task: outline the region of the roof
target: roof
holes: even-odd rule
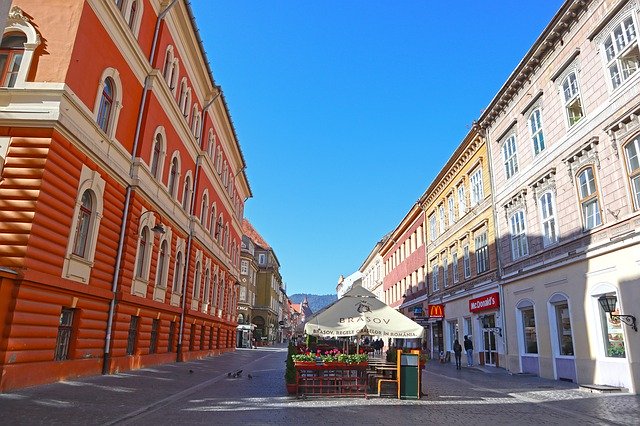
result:
[[[295,304],[291,303],[291,307],[295,312],[300,313],[301,313],[301,304]]]
[[[269,245],[259,233],[255,229],[249,221],[245,218],[243,219],[242,228],[243,234],[250,238],[255,244],[265,249],[272,249]]]

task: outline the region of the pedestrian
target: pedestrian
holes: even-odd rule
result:
[[[465,335],[464,338],[464,347],[467,357],[467,366],[472,368],[473,364],[473,346],[472,342],[469,338],[469,337]]]
[[[461,361],[462,347],[457,339],[454,343],[453,347],[455,358],[456,365],[456,369],[459,370],[461,369]]]

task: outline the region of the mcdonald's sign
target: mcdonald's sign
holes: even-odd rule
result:
[[[428,314],[429,318],[444,318],[444,305],[440,304],[435,304],[433,305],[428,305]]]

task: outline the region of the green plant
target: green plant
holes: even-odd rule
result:
[[[295,355],[296,349],[294,345],[290,342],[288,346],[288,353],[286,361],[285,380],[287,384],[292,384],[296,383],[296,371],[293,358]]]
[[[395,348],[391,347],[388,351],[387,349],[386,358],[387,362],[394,363],[394,365],[397,361],[397,353]]]
[[[316,356],[310,353],[307,353],[303,354],[296,354],[292,355],[292,360],[295,361],[316,361]]]
[[[336,357],[338,362],[343,362],[349,364],[355,364],[364,362],[368,361],[368,355],[366,354],[340,354]]]

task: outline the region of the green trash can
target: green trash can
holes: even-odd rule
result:
[[[400,353],[400,358],[399,394],[401,399],[419,399],[420,395],[420,376],[419,355],[419,351],[415,351],[418,353]]]

